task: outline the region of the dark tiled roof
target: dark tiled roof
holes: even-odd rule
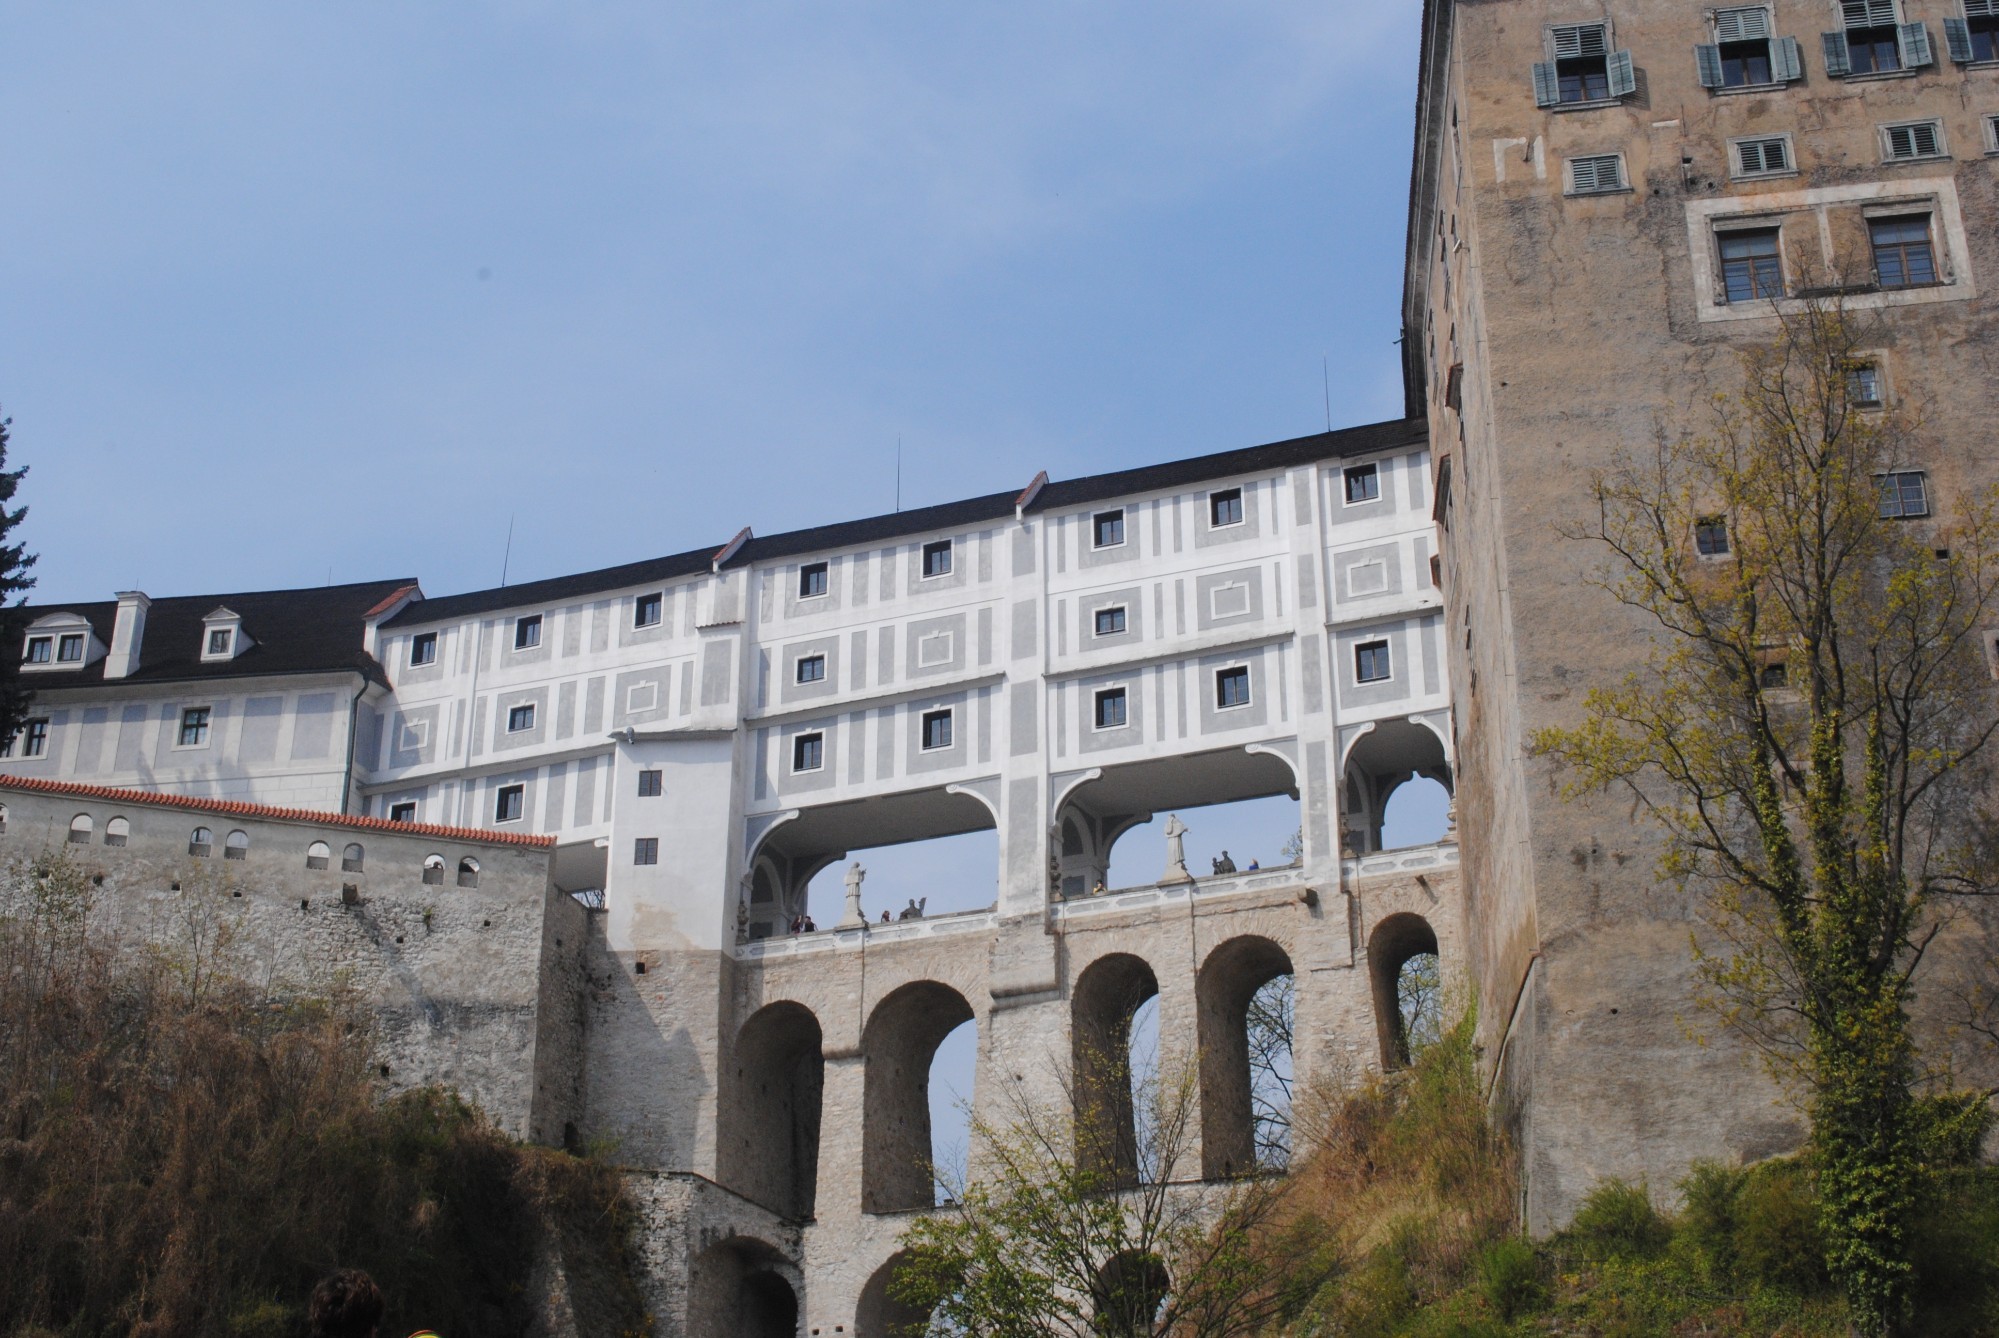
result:
[[[612,590],[659,583],[710,570],[712,559],[722,545],[718,543],[697,550],[581,573],[514,585],[414,601],[382,625],[389,626],[447,621],[495,610],[542,605],[550,606]]]
[[[314,673],[355,672],[385,683],[384,671],[363,649],[365,615],[414,581],[405,579],[290,590],[157,598],[151,602],[142,639],[140,666],[120,684]],[[243,631],[253,644],[245,652],[228,661],[202,662],[203,618],[221,606],[239,615]],[[116,606],[115,601],[75,605],[31,605],[24,610],[24,623],[59,611],[85,617],[102,644],[111,643]],[[104,659],[74,671],[39,671],[22,674],[23,684],[37,690],[101,684]]]

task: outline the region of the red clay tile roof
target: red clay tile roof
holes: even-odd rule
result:
[[[239,801],[184,796],[26,777],[0,777],[0,790],[12,789],[125,803],[140,804],[360,830],[372,830],[486,844],[550,848],[556,841],[554,836],[503,832],[443,825],[402,823],[380,818],[329,813],[316,810],[270,806]]]

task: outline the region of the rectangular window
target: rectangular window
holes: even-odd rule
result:
[[[1909,161],[1941,158],[1946,156],[1941,122],[1933,120],[1882,126],[1883,153],[1885,161]]]
[[[1733,145],[1735,153],[1735,175],[1739,177],[1766,176],[1790,172],[1793,166],[1788,138],[1783,136],[1738,140]]]
[[[409,664],[413,667],[427,666],[436,662],[438,635],[435,631],[415,634],[410,642]]]
[[[1358,644],[1355,649],[1355,665],[1356,681],[1362,683],[1385,681],[1391,678],[1390,650],[1387,640],[1378,640]]]
[[[1247,666],[1238,666],[1217,671],[1215,680],[1216,688],[1216,709],[1223,710],[1250,705],[1250,678]]]
[[[46,755],[50,721],[44,717],[25,721],[21,736],[21,756],[26,757],[39,757]]]
[[[1121,546],[1125,541],[1124,511],[1119,509],[1094,515],[1092,521],[1092,547],[1099,549]]]
[[[827,595],[829,564],[825,562],[815,562],[801,565],[799,572],[798,597],[802,599],[816,598]]]
[[[924,712],[921,718],[921,745],[924,750],[937,750],[951,747],[953,739],[953,716],[949,709]]]
[[[1566,166],[1568,181],[1567,193],[1574,195],[1620,192],[1626,188],[1621,155],[1609,154],[1569,159]]]
[[[1852,406],[1864,408],[1879,408],[1883,402],[1880,370],[1877,364],[1869,362],[1852,363],[1848,368],[1846,382],[1849,401]]]
[[[86,638],[81,634],[67,634],[60,637],[57,658],[59,663],[80,663],[84,658]]]
[[[655,837],[635,838],[633,864],[640,866],[657,865],[659,840]]]
[[[504,823],[522,820],[524,812],[524,796],[525,788],[523,784],[513,784],[500,787],[496,792],[494,814],[495,823]]]
[[[397,823],[410,824],[416,822],[417,806],[414,802],[405,801],[392,804],[389,811],[389,821]]]
[[[1127,722],[1127,697],[1125,688],[1114,688],[1097,691],[1094,697],[1094,726],[1099,730],[1123,727]]]
[[[205,746],[208,740],[211,710],[206,707],[182,709],[177,737],[179,747]]]
[[[924,578],[939,577],[948,574],[952,571],[953,547],[951,540],[942,540],[924,544],[921,551],[921,571]]]
[[[1963,0],[1964,17],[1944,19],[1947,42],[1952,60],[1962,64],[1999,62],[1999,0]]]
[[[659,797],[662,793],[663,772],[659,769],[642,769],[638,774],[638,797]]]
[[[1243,520],[1243,508],[1242,489],[1237,488],[1210,493],[1210,528],[1218,528],[1240,524]]]
[[[532,703],[512,706],[508,715],[507,729],[509,733],[528,731],[534,728],[536,709]]]
[[[1881,288],[1891,289],[1934,285],[1938,280],[1931,243],[1928,214],[1869,220],[1870,238],[1877,281]]]
[[[654,592],[637,597],[634,606],[634,628],[644,628],[660,625],[663,615],[663,592]]]
[[[1378,467],[1375,463],[1346,467],[1343,473],[1344,495],[1346,504],[1352,505],[1378,500],[1380,493]]]
[[[800,657],[796,662],[795,681],[800,684],[814,683],[824,681],[826,674],[826,661],[824,654]]]
[[[1883,518],[1914,518],[1927,516],[1930,512],[1927,496],[1926,477],[1922,471],[1898,471],[1879,476],[1881,489],[1880,514]]]
[[[1725,232],[1717,235],[1726,301],[1731,303],[1782,297],[1784,290],[1777,227]]]
[[[1559,25],[1550,31],[1550,44],[1554,55],[1560,102],[1569,103],[1605,100],[1611,97],[1608,64],[1609,50],[1607,24]]]
[[[1922,29],[1922,25],[1901,25],[1894,0],[1841,0],[1843,29],[1823,35],[1828,73],[1835,76],[1892,72],[1910,65],[1928,64],[1926,29],[1922,33],[1919,45],[1924,50],[1910,50],[1911,40],[1904,27]]]
[[[813,733],[796,736],[793,741],[792,758],[792,771],[797,772],[810,772],[819,770],[823,765],[823,734]]]
[[[516,621],[513,647],[516,651],[537,647],[541,644],[542,615],[532,615],[521,618]]]
[[[207,654],[211,656],[221,656],[229,653],[232,636],[231,630],[225,629],[212,629],[208,634],[207,649]]]
[[[1758,672],[1758,686],[1763,689],[1781,690],[1788,685],[1787,663],[1779,658],[1764,664]]]
[[[1127,629],[1127,607],[1120,605],[1097,609],[1094,613],[1094,628],[1096,636],[1122,635]]]
[[[47,664],[53,661],[54,645],[53,637],[47,636],[29,638],[25,660],[29,664]]]
[[[1725,518],[1718,516],[1709,516],[1697,519],[1694,528],[1697,552],[1703,556],[1721,556],[1730,553],[1730,548]]]

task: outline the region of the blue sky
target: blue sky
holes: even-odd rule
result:
[[[134,585],[159,596],[415,574],[433,594],[497,584],[510,515],[514,581],[718,543],[746,523],[763,534],[892,508],[896,438],[903,439],[905,506],[1023,485],[1039,468],[1066,477],[1282,438],[1323,427],[1322,356],[1336,425],[1397,415],[1396,306],[1416,54],[1416,1],[1288,3],[644,4],[42,5],[5,0],[0,18],[9,71],[0,85],[0,408],[13,417],[44,601],[98,598]]]

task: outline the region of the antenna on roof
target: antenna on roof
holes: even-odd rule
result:
[[[1330,411],[1329,368],[1327,355],[1322,352],[1322,389],[1325,400],[1326,430],[1329,434],[1332,430]]]
[[[511,540],[514,527],[514,515],[510,514],[506,544],[503,556],[503,570],[500,585],[503,589],[506,584],[510,561]]]
[[[895,485],[895,510],[898,514],[900,510],[900,498],[902,463],[902,439],[898,433],[896,456]]]

